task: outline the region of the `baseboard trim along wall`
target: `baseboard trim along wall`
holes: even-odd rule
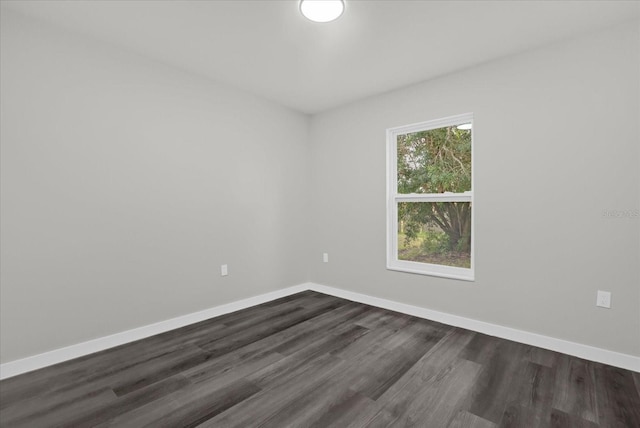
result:
[[[517,342],[567,354],[592,361],[598,362],[634,371],[640,372],[640,357],[630,355],[555,338],[512,328],[419,307],[332,287],[312,283],[308,285],[308,289],[346,299],[426,319]]]
[[[205,320],[211,318],[253,306],[303,291],[311,290],[362,303],[474,331],[481,333],[547,349],[633,371],[640,372],[640,357],[629,355],[551,337],[458,316],[337,288],[314,283],[304,283],[204,310],[104,337],[95,339],[0,365],[0,380],[131,342]]]
[[[308,290],[307,283],[286,288],[225,304],[208,309],[137,328],[80,343],[0,365],[0,380],[83,356],[128,343],[182,327],[222,315],[254,306],[296,293]]]

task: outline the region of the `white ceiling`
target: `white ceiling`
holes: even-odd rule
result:
[[[300,16],[297,0],[209,0],[146,0],[22,1],[2,0],[2,6],[90,35],[173,65],[262,96],[305,113],[314,113],[378,93],[384,92],[556,41],[640,17],[640,1],[459,1],[347,0],[346,12],[336,22],[324,24],[313,23]]]

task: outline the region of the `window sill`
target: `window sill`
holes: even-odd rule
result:
[[[430,264],[405,261],[396,261],[387,264],[387,269],[390,270],[408,273],[452,279],[475,282],[475,277],[473,269],[461,268]]]

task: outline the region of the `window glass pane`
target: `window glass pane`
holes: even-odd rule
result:
[[[398,259],[408,261],[467,268],[471,268],[471,203],[467,202],[398,202]]]
[[[438,193],[449,192],[460,193],[471,190],[471,134],[470,123],[458,125],[399,135],[397,137],[397,192],[402,194],[413,193]]]

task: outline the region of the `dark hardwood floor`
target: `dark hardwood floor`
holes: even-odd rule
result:
[[[640,427],[640,374],[633,372],[313,292],[304,292],[129,344],[5,380],[0,383],[0,424],[4,427],[87,427],[94,426],[155,427],[382,427],[554,427]]]

